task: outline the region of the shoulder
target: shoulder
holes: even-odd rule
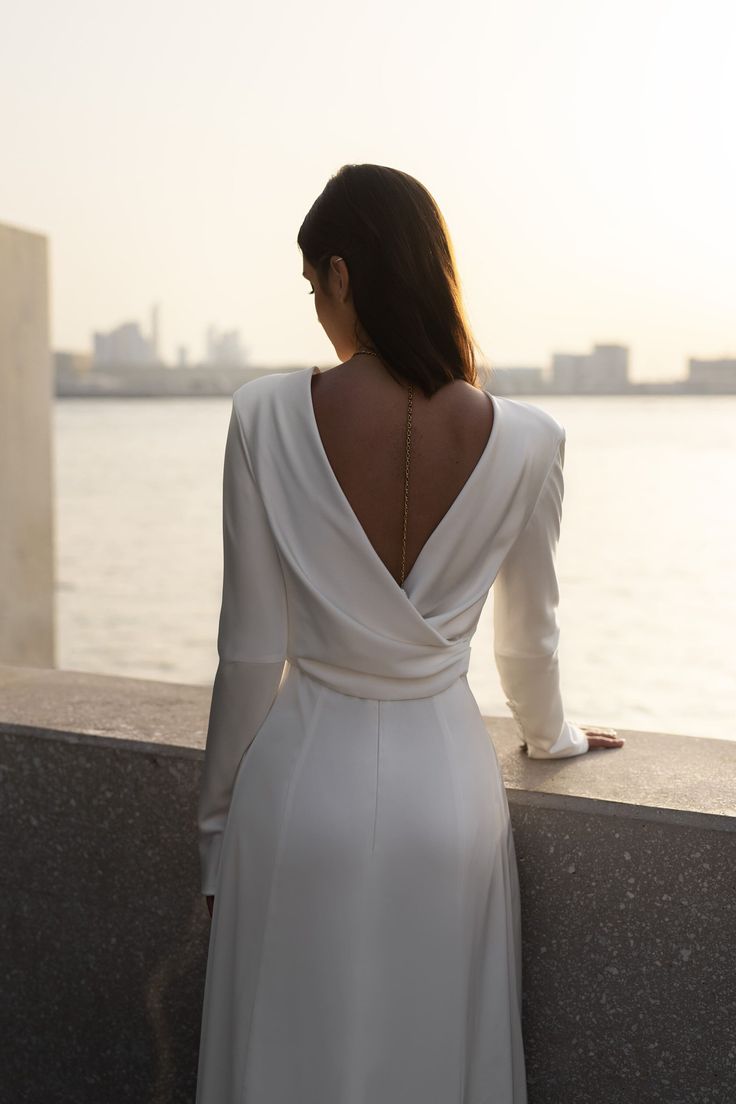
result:
[[[304,375],[303,369],[294,371],[269,371],[243,384],[235,390],[232,396],[233,407],[243,427],[246,428],[263,415],[273,409],[275,405],[283,403],[287,395],[293,392],[298,385],[298,379]]]
[[[266,371],[261,375],[244,383],[234,391],[232,398],[234,404],[238,410],[245,410],[262,401],[267,401],[286,387],[293,381],[294,377],[298,377],[302,373],[298,371]]]
[[[494,396],[506,420],[516,433],[528,439],[530,446],[539,448],[543,451],[555,452],[566,440],[566,430],[563,424],[546,410],[532,403],[507,397]]]
[[[532,403],[517,399],[494,396],[503,421],[508,450],[513,454],[524,473],[534,499],[551,472],[564,469],[566,430],[562,423],[546,410]]]
[[[263,469],[264,461],[268,469],[274,457],[282,457],[289,448],[293,438],[296,413],[303,400],[302,388],[306,386],[306,370],[270,371],[243,384],[235,390],[232,396],[232,418],[237,421],[243,446],[254,473],[258,478]]]

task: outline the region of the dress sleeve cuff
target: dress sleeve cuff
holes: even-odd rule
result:
[[[563,758],[584,754],[590,749],[586,733],[577,725],[566,720],[558,738],[549,749],[524,742],[528,757],[538,759]]]
[[[223,837],[223,833],[219,832],[210,837],[208,841],[200,843],[201,883],[201,894],[207,896],[215,894],[220,861],[220,855]]]

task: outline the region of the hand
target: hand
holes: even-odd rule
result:
[[[214,901],[214,895],[206,895],[206,901],[210,917],[211,919],[213,915]]]
[[[588,738],[589,750],[596,748],[615,748],[623,746],[625,739],[624,737],[619,737],[615,729],[600,726],[584,725],[579,726],[585,733]]]

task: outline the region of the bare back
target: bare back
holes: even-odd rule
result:
[[[379,363],[361,357],[325,372],[315,372],[311,380],[313,411],[326,456],[353,511],[375,551],[396,581],[400,582],[403,523],[406,440],[407,389],[396,382]],[[485,391],[458,379],[444,386],[429,400],[419,388],[413,388],[412,439],[406,557],[407,576],[429,536],[449,510],[480,459],[490,439],[493,423],[493,405]]]

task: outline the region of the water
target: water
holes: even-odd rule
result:
[[[733,739],[736,701],[732,632],[736,619],[736,437],[736,396],[622,396],[595,398],[547,397],[529,400],[547,409],[567,427],[563,524],[559,555],[562,690],[568,717],[578,722]],[[216,638],[221,582],[221,491],[222,459],[231,399],[61,399],[54,403],[57,564],[57,663],[62,668],[211,685],[217,663]],[[474,638],[469,680],[483,712],[509,716],[492,660],[492,596]]]

